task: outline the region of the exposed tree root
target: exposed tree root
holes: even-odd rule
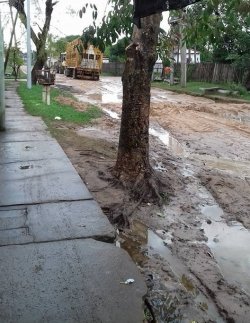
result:
[[[114,170],[112,173],[115,177],[117,181],[126,191],[130,197],[131,200],[143,202],[149,202],[160,205],[164,202],[163,188],[167,186],[161,180],[155,171],[151,167],[148,171],[138,175],[137,177],[129,176],[123,173],[118,173]]]
[[[130,227],[130,222],[131,222],[133,213],[138,209],[142,203],[149,203],[156,204],[160,206],[166,201],[166,191],[169,191],[164,183],[166,180],[160,178],[160,174],[156,173],[151,167],[148,171],[138,175],[139,176],[132,176],[124,173],[118,172],[113,168],[109,167],[105,172],[98,171],[98,177],[104,181],[108,183],[108,185],[122,190],[124,193],[123,202],[121,206],[114,205],[110,207],[108,213],[109,218],[112,223],[117,225],[119,228]]]
[[[122,174],[120,174],[118,178],[116,173],[113,169],[112,173],[115,177],[113,178],[112,185],[123,188],[125,192],[125,196],[123,202],[123,206],[113,210],[113,222],[117,224],[120,227],[130,227],[131,218],[133,214],[139,206],[143,203],[151,203],[155,204],[162,205],[164,201],[164,196],[163,189],[165,185],[163,183],[154,171],[151,169],[148,173],[141,174],[137,177],[135,181],[132,181]]]

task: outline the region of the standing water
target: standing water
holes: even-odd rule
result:
[[[202,208],[202,214],[211,221],[204,222],[202,226],[208,239],[207,244],[212,251],[215,257],[224,277],[231,283],[239,284],[246,293],[250,295],[250,233],[247,229],[243,227],[241,223],[233,221],[228,226],[222,218],[223,212],[220,206],[214,205],[212,206],[206,206]]]
[[[219,313],[216,307],[213,302],[209,298],[198,291],[192,283],[187,277],[188,269],[181,262],[178,258],[174,256],[168,246],[171,242],[170,236],[167,236],[165,231],[165,236],[163,239],[145,225],[139,221],[133,221],[130,237],[128,237],[122,234],[120,236],[121,240],[118,245],[127,251],[135,262],[137,264],[141,266],[145,265],[149,257],[153,257],[156,253],[160,255],[169,265],[174,274],[178,277],[180,283],[185,287],[187,291],[191,292],[194,296],[194,300],[198,307],[202,304],[206,304],[206,311],[210,318],[215,322],[220,323],[224,322]],[[162,230],[159,230],[159,234],[163,234]]]

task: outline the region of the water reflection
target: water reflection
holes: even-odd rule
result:
[[[157,254],[167,263],[178,278],[181,284],[185,287],[187,291],[193,294],[195,303],[199,307],[203,306],[203,310],[206,311],[211,319],[218,323],[224,322],[213,302],[207,297],[198,291],[191,281],[187,276],[188,272],[187,268],[181,262],[178,258],[174,256],[168,247],[171,243],[168,233],[162,230],[157,230],[158,234],[155,233],[145,225],[139,221],[133,221],[131,231],[129,235],[121,234],[119,236],[120,242],[119,246],[126,250],[137,265],[145,266],[149,258]]]
[[[250,295],[250,233],[240,222],[232,221],[229,226],[225,223],[222,217],[223,213],[222,209],[216,205],[203,207],[201,210],[203,215],[210,220],[208,225],[207,221],[205,221],[202,226],[208,239],[207,244],[212,251],[220,267],[225,278],[230,282],[238,284]]]
[[[174,138],[169,132],[162,128],[158,126],[157,129],[155,126],[154,128],[150,127],[149,132],[152,136],[159,138],[160,141],[165,145],[176,155],[181,156],[185,156],[186,154],[185,150],[184,149],[177,139]]]

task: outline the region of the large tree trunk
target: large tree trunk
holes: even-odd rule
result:
[[[46,0],[45,22],[43,28],[39,28],[41,32],[36,35],[33,29],[31,27],[31,37],[36,47],[37,55],[37,59],[34,65],[32,72],[32,84],[36,84],[37,82],[36,70],[42,69],[47,59],[47,54],[45,49],[46,43],[46,41],[48,34],[50,26],[51,18],[54,5],[58,2],[52,2],[52,0]],[[26,14],[24,8],[24,4],[25,0],[11,0],[10,5],[14,6],[17,10],[19,14],[21,22],[23,23],[26,28],[27,26],[27,19]]]
[[[132,187],[134,192],[137,197],[145,193],[156,194],[157,189],[152,180],[152,171],[149,161],[149,123],[151,78],[155,62],[157,58],[156,54],[156,50],[161,14],[157,14],[141,19],[141,30],[134,26],[132,42],[126,49],[127,58],[123,75],[123,99],[121,125],[117,160],[115,167],[115,174],[124,185],[128,187]]]

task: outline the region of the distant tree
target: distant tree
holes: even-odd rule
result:
[[[187,21],[185,30],[187,40],[190,45],[196,45],[200,50],[203,55],[207,55],[208,51],[212,54],[212,60],[216,62],[230,63],[234,63],[238,66],[243,66],[248,67],[250,60],[250,0],[225,0],[221,1],[213,0],[203,0],[202,3],[198,3],[192,6],[187,9]]]
[[[15,78],[16,81],[17,79],[19,74],[20,68],[23,64],[24,63],[23,59],[22,54],[19,48],[15,47],[12,47],[10,50],[8,65],[12,68],[12,74]]]
[[[80,35],[73,35],[62,37],[61,38],[55,37],[51,34],[48,34],[47,40],[46,43],[46,49],[49,55],[49,56],[58,57],[59,57],[61,53],[65,52],[66,50],[67,43],[72,41],[75,39],[80,37]]]
[[[45,12],[45,21],[43,27],[39,27],[40,31],[36,34],[31,27],[31,39],[35,45],[37,54],[36,56],[36,60],[33,67],[32,72],[32,84],[36,84],[37,82],[36,70],[42,69],[47,59],[46,42],[50,26],[51,18],[54,6],[56,5],[58,1],[53,2],[52,0],[46,0],[45,3],[46,7]],[[10,0],[9,2],[11,6],[15,7],[18,12],[20,20],[26,29],[27,26],[27,18],[24,6],[25,0]]]
[[[126,58],[126,47],[129,45],[130,41],[130,40],[124,37],[125,38],[121,38],[123,39],[118,40],[116,44],[111,46],[110,49],[110,57],[109,55],[110,61],[114,61],[125,62]]]

